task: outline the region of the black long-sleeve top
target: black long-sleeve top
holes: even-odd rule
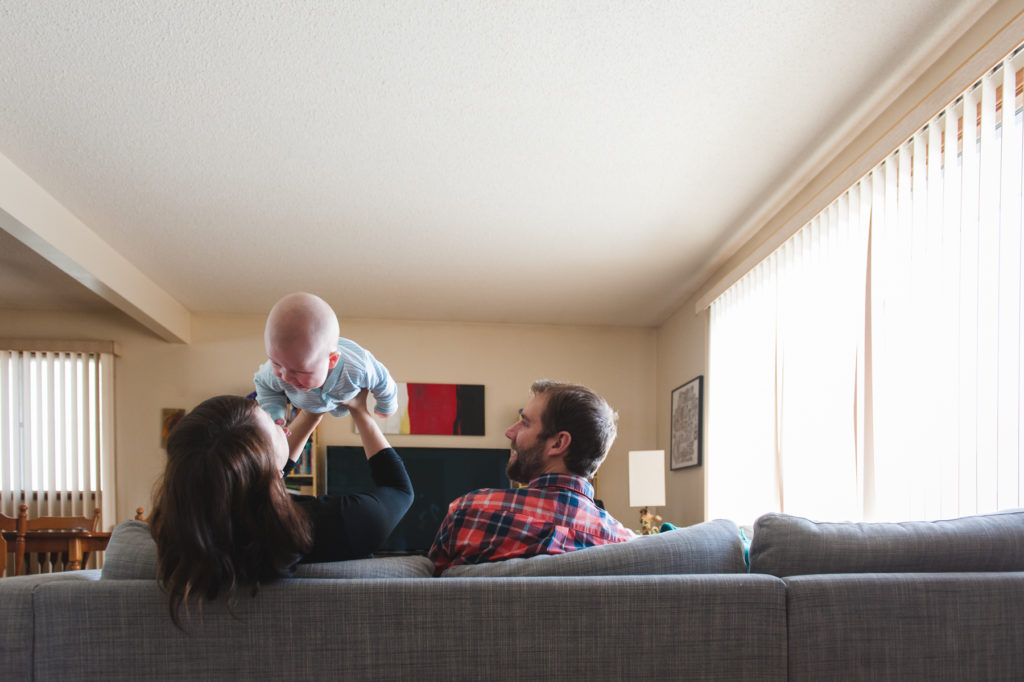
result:
[[[313,523],[314,544],[311,552],[303,557],[302,564],[365,558],[382,545],[408,510],[413,500],[412,484],[401,459],[393,448],[386,448],[368,459],[372,479],[376,485],[375,491],[339,496],[294,496],[293,500],[308,513]]]

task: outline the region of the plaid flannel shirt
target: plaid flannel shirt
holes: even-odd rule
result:
[[[527,487],[515,489],[483,489],[466,494],[452,502],[429,553],[437,575],[450,566],[469,563],[473,564],[541,554],[559,554],[593,546],[625,541],[634,538],[635,534],[594,503],[594,487],[583,477],[565,474],[545,474],[531,481]]]

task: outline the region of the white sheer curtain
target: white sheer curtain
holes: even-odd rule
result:
[[[4,350],[0,352],[0,512],[15,517],[21,504],[29,506],[29,516],[56,515],[92,516],[97,506],[101,508],[104,525],[109,527],[115,518],[113,473],[113,354],[107,353],[52,351]]]
[[[775,406],[776,343],[775,324],[777,313],[775,259],[770,259],[745,276],[719,298],[711,308],[708,406],[709,456],[705,458],[707,482],[707,518],[729,518],[748,524],[765,511],[780,510],[780,495]]]
[[[1019,86],[1021,79],[1019,59],[1007,59],[885,160],[885,210],[878,211],[872,227],[872,286],[874,382],[875,480],[872,514],[884,518],[939,518],[1024,505],[1022,467],[1024,408],[1021,371],[1024,354],[1022,293],[1021,186],[1022,143]]]
[[[838,513],[851,517],[860,514],[863,459],[862,419],[855,398],[862,394],[864,306],[870,190],[862,181],[783,245],[714,303],[711,310],[708,488],[708,518],[731,518],[747,524],[764,512],[784,510],[810,516]]]
[[[776,510],[823,519],[886,520],[948,517],[1024,505],[1024,241],[1022,237],[1022,175],[1021,58],[1009,57],[970,88],[733,287],[712,303],[709,357],[709,440],[707,502],[709,518],[728,517],[747,524],[763,512]]]

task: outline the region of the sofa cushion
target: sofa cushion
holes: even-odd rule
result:
[[[743,550],[738,527],[730,520],[715,520],[650,536],[641,536],[625,542],[592,547],[564,554],[544,555],[480,564],[467,564],[450,567],[442,573],[442,577],[564,576],[746,573]]]
[[[144,578],[157,579],[157,562],[155,542],[152,537],[149,524],[141,521],[129,520],[117,525],[112,532],[109,542],[104,554],[104,561],[100,579],[140,579]]]
[[[113,530],[104,558],[101,579],[155,579],[157,575],[157,560],[155,543],[151,535],[149,524],[135,520],[122,522]],[[432,577],[433,563],[424,556],[405,556],[310,564],[299,564],[293,577],[326,579],[335,578],[401,578]]]
[[[433,574],[433,564],[426,556],[396,556],[321,563],[298,564],[294,574],[294,578],[320,579],[399,578],[431,578]]]
[[[840,573],[1024,571],[1024,509],[946,520],[891,523],[824,523],[779,513],[766,514],[756,521],[750,551],[750,572],[782,576]]]

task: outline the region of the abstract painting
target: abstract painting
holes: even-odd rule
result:
[[[484,385],[418,383],[398,383],[398,408],[395,414],[385,418],[374,416],[384,434],[449,435],[485,436],[485,408]],[[370,395],[371,406],[376,403]]]

